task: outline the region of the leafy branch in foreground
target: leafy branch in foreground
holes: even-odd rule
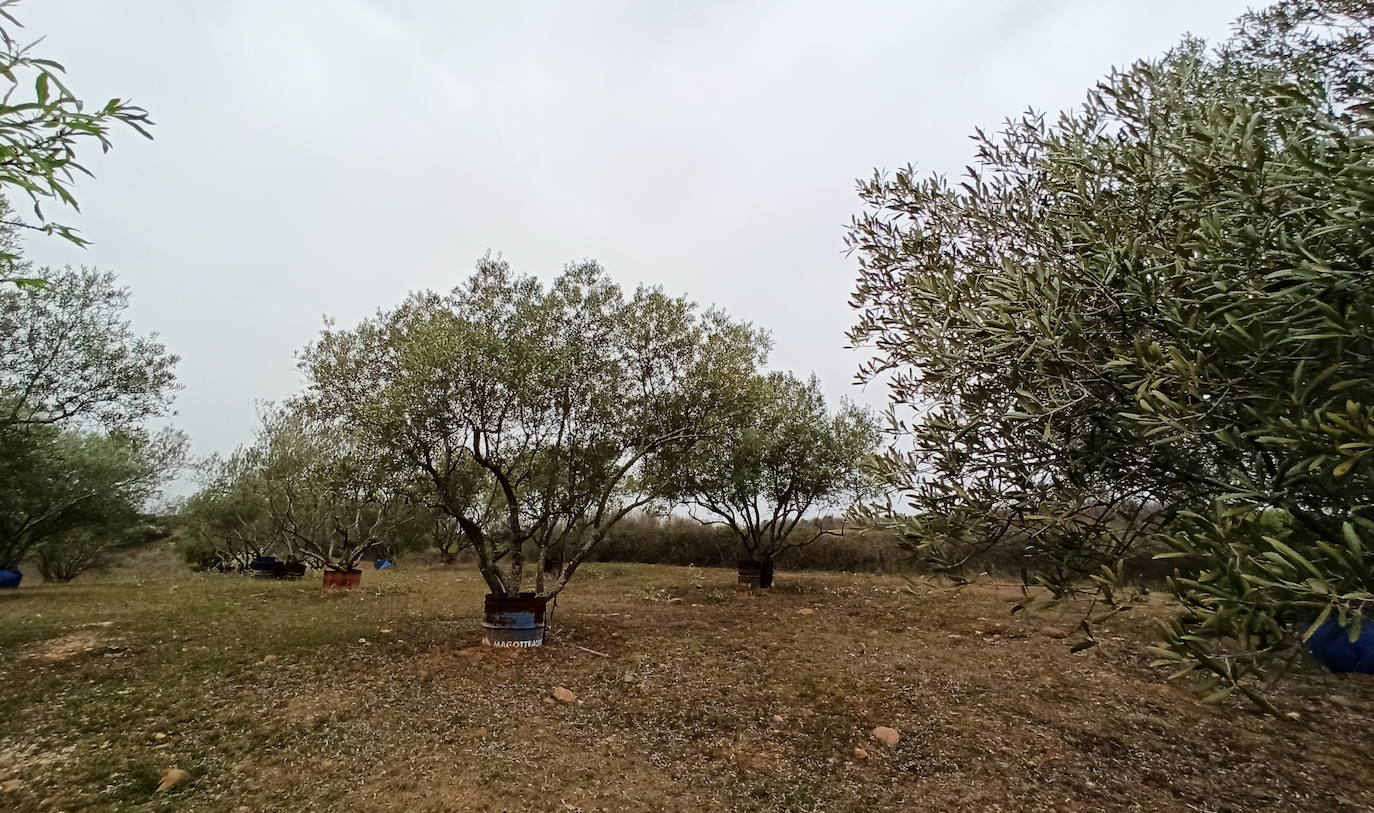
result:
[[[49,220],[43,210],[44,203],[55,202],[79,210],[73,187],[78,175],[91,175],[77,154],[83,144],[94,141],[104,153],[112,149],[111,128],[117,124],[128,126],[149,139],[148,127],[153,125],[146,110],[116,97],[94,107],[77,97],[64,81],[65,69],[60,63],[37,55],[34,50],[41,40],[25,43],[18,39],[15,29],[23,27],[11,12],[19,0],[0,0],[0,142],[0,194],[20,193],[33,204],[33,223],[7,216],[3,224],[58,236],[81,246],[87,243],[72,227]],[[8,247],[0,247],[0,281],[27,287],[42,286],[42,279],[23,273],[17,252]]]

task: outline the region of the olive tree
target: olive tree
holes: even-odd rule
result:
[[[877,423],[867,411],[846,402],[833,412],[828,409],[817,377],[803,382],[790,374],[777,372],[753,378],[731,420],[690,448],[670,476],[673,496],[701,523],[725,525],[736,537],[743,558],[760,562],[770,573],[773,560],[833,532],[817,522],[803,526],[803,519],[849,506],[868,495],[870,484],[863,467],[878,447]]]
[[[174,370],[177,360],[154,335],[138,336],[125,314],[129,304],[129,290],[118,286],[113,273],[68,269],[45,273],[48,282],[39,290],[0,286],[0,429],[78,422],[115,428],[135,426],[166,411],[176,388]]]
[[[272,530],[290,558],[302,560],[327,570],[350,571],[369,549],[385,545],[408,526],[413,514],[402,480],[379,457],[362,454],[350,437],[331,422],[312,419],[292,406],[266,411],[255,449],[258,469],[255,483]]]
[[[570,265],[549,284],[513,273],[503,260],[487,257],[472,277],[445,296],[429,292],[413,294],[403,305],[348,329],[329,328],[303,353],[302,366],[309,383],[307,399],[316,414],[336,417],[372,453],[402,462],[430,483],[434,502],[457,523],[475,551],[480,571],[493,596],[554,596],[563,589],[590,552],[622,517],[662,495],[644,472],[649,462],[681,451],[713,431],[767,352],[767,339],[755,329],[649,287],[627,294],[592,261]]]
[[[182,555],[194,566],[205,568],[246,570],[254,559],[271,551],[278,545],[279,540],[270,520],[254,451],[240,447],[225,458],[215,454],[198,463],[200,486],[196,493],[187,498],[180,511],[183,531]]]
[[[452,517],[439,511],[428,512],[427,536],[433,547],[439,554],[444,564],[453,564],[461,552],[471,547],[471,540],[464,535],[460,526]]]
[[[167,536],[169,531],[155,518],[139,514],[127,503],[118,510],[102,514],[91,523],[55,537],[48,538],[37,547],[36,560],[39,571],[45,581],[62,583],[71,581],[84,573],[107,571],[115,562],[118,553]]]
[[[43,289],[0,286],[0,469],[0,568],[13,568],[46,541],[75,551],[86,539],[102,545],[116,516],[131,521],[158,484],[180,465],[185,440],[175,431],[148,436],[141,424],[167,410],[175,384],[173,368],[177,360],[154,338],[137,335],[124,315],[129,296],[108,273],[69,270],[52,274]],[[87,534],[78,533],[81,528],[101,530]]]
[[[45,426],[21,432],[0,431],[0,570],[16,570],[26,557],[49,542],[71,548],[84,542],[97,546],[141,522],[142,509],[183,461],[187,439],[180,433],[169,429],[153,435],[133,431],[88,432]]]
[[[1370,91],[1351,69],[1350,54],[1368,56],[1374,12],[1363,2],[1294,3],[1244,19],[1239,36],[1211,52],[1189,40],[1164,58],[1135,65],[1104,80],[1081,107],[1052,119],[1032,114],[976,139],[978,158],[960,184],[909,169],[859,185],[868,209],[850,228],[850,245],[861,261],[852,341],[875,353],[863,375],[889,382],[891,431],[900,441],[878,467],[889,485],[904,492],[908,543],[942,566],[957,567],[979,552],[1011,547],[1025,558],[1027,579],[1061,597],[1085,588],[1115,602],[1121,561],[1142,547],[1184,555],[1174,585],[1185,606],[1161,658],[1210,677],[1219,697],[1239,689],[1263,704],[1252,679],[1324,619],[1335,618],[1357,636],[1373,589],[1364,553],[1374,541],[1368,496],[1374,487],[1374,277],[1367,252],[1374,229],[1366,185],[1374,166]],[[1282,533],[1263,530],[1277,515],[1291,519]]]

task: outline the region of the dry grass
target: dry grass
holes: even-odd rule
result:
[[[1123,619],[1098,648],[1071,655],[1065,643],[1034,632],[1043,622],[1012,619],[998,590],[908,592],[900,580],[815,573],[779,573],[779,588],[764,595],[739,591],[729,571],[607,564],[590,566],[558,604],[550,646],[519,652],[478,649],[481,584],[469,570],[368,571],[355,594],[323,596],[315,584],[260,582],[234,576],[185,574],[137,583],[122,576],[58,586],[38,585],[0,594],[0,779],[24,783],[0,796],[0,808],[14,810],[704,811],[1043,810],[1365,810],[1374,808],[1374,773],[1367,760],[1374,682],[1305,672],[1281,700],[1303,719],[1281,724],[1239,709],[1205,708],[1149,670],[1139,652],[1151,633],[1147,618]],[[152,793],[163,768],[189,769],[193,780],[166,793]],[[895,748],[877,744],[867,735],[878,724],[902,731]],[[576,703],[557,704],[548,696],[555,685],[573,690]]]

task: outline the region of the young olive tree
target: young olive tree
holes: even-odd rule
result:
[[[977,163],[959,186],[909,170],[860,184],[868,210],[850,229],[850,246],[862,261],[851,340],[876,352],[864,375],[889,381],[893,431],[908,445],[885,455],[881,468],[890,486],[907,493],[909,543],[945,566],[959,566],[974,552],[1011,546],[1027,559],[1026,579],[1062,596],[1086,587],[1114,600],[1120,561],[1145,543],[1187,555],[1174,585],[1185,607],[1162,658],[1208,675],[1222,696],[1237,689],[1262,703],[1253,680],[1323,620],[1336,619],[1356,637],[1374,591],[1365,553],[1374,542],[1374,453],[1374,271],[1367,252],[1374,232],[1366,181],[1374,169],[1374,98],[1350,64],[1368,64],[1374,11],[1364,2],[1280,3],[1279,16],[1247,16],[1238,37],[1212,53],[1190,40],[1166,57],[1109,76],[1080,107],[1053,120],[1029,115],[992,137],[979,132]]]
[[[671,488],[674,500],[687,506],[692,517],[703,523],[725,525],[737,538],[743,559],[755,561],[770,575],[774,560],[833,531],[816,522],[802,526],[804,518],[848,507],[869,496],[870,482],[862,467],[877,450],[878,432],[874,418],[864,410],[847,402],[833,412],[828,409],[818,380],[814,376],[804,382],[785,372],[757,376],[749,384],[733,417],[672,463]]]
[[[366,552],[385,545],[406,529],[414,514],[401,480],[380,457],[361,454],[351,437],[329,422],[312,419],[296,408],[291,406],[267,411],[257,442],[257,477],[255,482],[271,528],[291,559],[302,560],[326,570],[351,571]]]
[[[143,545],[168,535],[168,530],[154,518],[130,512],[127,505],[116,511],[104,513],[94,522],[62,535],[47,539],[37,547],[36,560],[39,571],[45,581],[61,583],[68,582],[87,572],[102,572],[111,568],[119,551]]]
[[[503,260],[489,257],[479,262],[476,273],[447,296],[426,292],[349,330],[329,329],[303,353],[302,367],[309,381],[308,401],[316,414],[336,417],[372,453],[402,461],[431,485],[433,501],[455,521],[476,552],[478,567],[493,596],[556,596],[617,520],[662,495],[643,474],[649,462],[694,444],[714,430],[767,352],[767,337],[751,327],[647,287],[628,295],[593,262],[574,263],[546,287],[533,277],[515,275]]]

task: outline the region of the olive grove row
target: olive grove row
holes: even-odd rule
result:
[[[1177,674],[1198,676],[1216,699],[1238,692],[1265,706],[1263,686],[1315,640],[1341,640],[1374,671],[1374,565],[1374,27],[1370,0],[1282,0],[1238,19],[1232,36],[1214,45],[1187,38],[1164,56],[1114,71],[1058,118],[1032,113],[975,136],[976,157],[960,182],[907,169],[859,183],[863,210],[847,231],[858,270],[850,342],[868,355],[859,377],[883,383],[890,398],[885,445],[871,416],[850,404],[827,408],[818,382],[767,370],[767,333],[654,288],[623,289],[594,263],[576,263],[546,284],[490,256],[449,293],[423,292],[352,327],[329,326],[300,354],[304,390],[265,410],[255,443],[200,465],[204,488],[186,504],[182,520],[204,561],[245,562],[268,550],[338,572],[374,549],[421,539],[451,553],[469,547],[493,597],[556,596],[617,524],[637,512],[675,510],[731,529],[745,558],[765,562],[824,533],[809,518],[852,505],[863,522],[897,531],[908,549],[933,571],[964,582],[993,561],[1015,561],[1029,596],[1017,609],[1084,596],[1111,615],[1139,603],[1124,566],[1143,556],[1174,563],[1169,584],[1177,609],[1157,658]],[[122,316],[126,295],[106,273],[30,269],[14,241],[21,228],[81,238],[44,218],[39,203],[71,199],[76,148],[120,122],[142,130],[147,115],[119,100],[91,113],[64,88],[58,67],[3,37],[6,77],[33,97],[6,96],[0,111],[0,192],[36,203],[32,223],[0,211],[0,360],[0,571],[38,555],[59,579],[94,541],[128,536],[157,486],[184,456],[184,437],[144,428],[169,407],[175,360],[154,337],[138,337]],[[1084,618],[1081,645],[1091,645],[1100,613]]]
[[[677,509],[728,527],[738,538],[742,557],[769,560],[818,537],[807,520],[823,508],[846,507],[867,490],[861,466],[877,446],[874,419],[854,405],[828,410],[818,381],[763,370],[769,339],[751,326],[648,287],[627,294],[592,262],[570,266],[549,285],[514,273],[503,260],[487,257],[468,280],[447,295],[425,292],[350,329],[328,328],[300,357],[308,387],[300,395],[266,411],[256,444],[208,464],[206,487],[186,505],[192,533],[202,535],[206,549],[246,561],[269,550],[335,570],[350,570],[364,553],[427,538],[446,553],[469,547],[492,594],[554,596],[617,522],[636,511]]]

